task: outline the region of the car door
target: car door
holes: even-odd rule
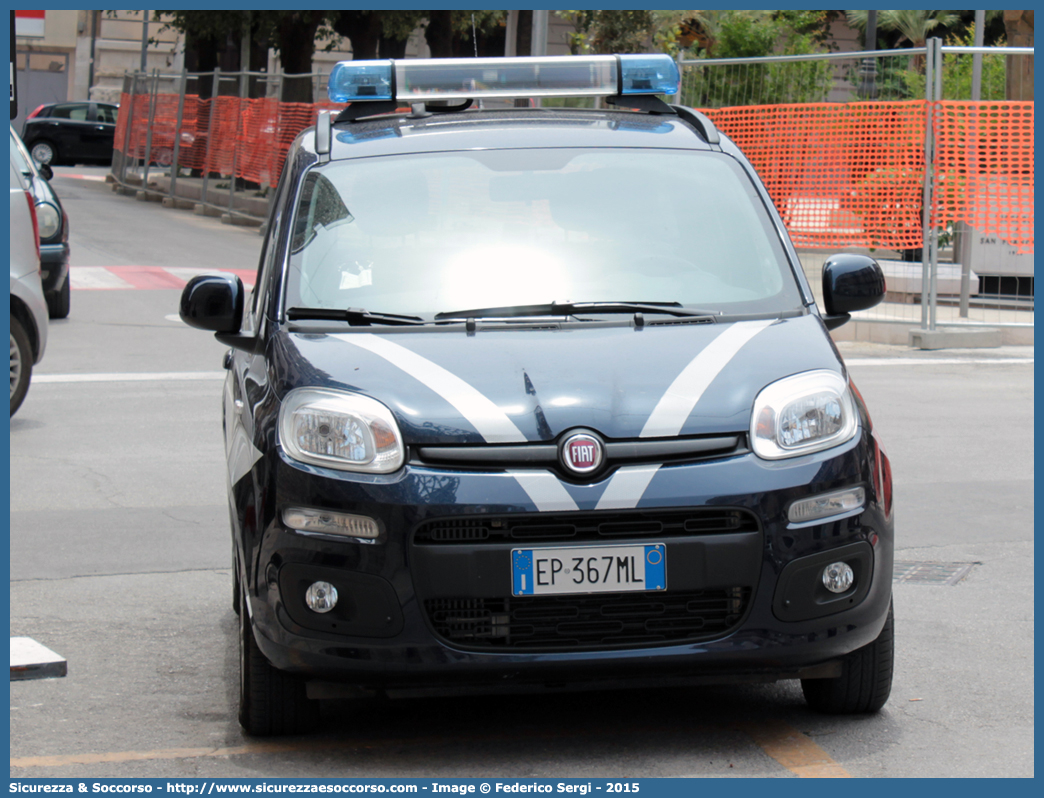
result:
[[[89,146],[91,152],[87,157],[100,160],[111,160],[116,126],[118,106],[102,103],[91,103],[91,126]]]
[[[39,137],[52,139],[58,148],[62,159],[72,161],[86,157],[84,141],[89,135],[89,128],[92,124],[89,120],[90,103],[64,103],[53,106],[44,126],[47,132]]]

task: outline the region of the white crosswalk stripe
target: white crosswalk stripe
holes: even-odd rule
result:
[[[134,285],[123,279],[105,267],[77,267],[70,270],[70,285],[73,290],[94,289],[119,289],[123,290],[133,289]]]

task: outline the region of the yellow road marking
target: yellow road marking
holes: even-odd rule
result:
[[[811,739],[781,721],[764,721],[756,723],[735,723],[734,727],[746,733],[770,756],[786,768],[803,778],[851,778],[850,774]]]
[[[223,748],[176,748],[147,751],[134,751],[11,758],[10,762],[11,768],[52,767],[79,764],[100,764],[150,760],[189,759],[203,757],[226,757],[245,754],[289,752],[306,749],[313,750],[332,747],[333,745],[297,743],[254,743],[242,746]]]
[[[305,750],[311,751],[351,746],[359,741],[340,739],[323,743],[307,740],[292,742],[255,742],[240,746],[219,748],[174,748],[145,751],[132,751],[45,756],[19,757],[10,759],[10,768],[43,768],[76,765],[107,764],[154,760],[171,760],[201,758],[224,758],[240,755],[295,752]],[[808,737],[780,721],[733,723],[733,727],[745,733],[767,754],[796,775],[806,778],[850,778],[850,774]]]

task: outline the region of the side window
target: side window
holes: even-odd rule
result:
[[[88,111],[88,106],[85,104],[63,104],[53,108],[50,115],[52,117],[69,119],[73,121],[87,121]]]
[[[318,229],[327,227],[340,221],[352,221],[353,217],[344,204],[336,188],[326,176],[312,171],[306,176],[299,200],[291,245],[291,252],[296,253],[308,245],[315,237]]]
[[[113,106],[103,105],[97,105],[97,120],[102,123],[107,124],[116,124],[117,120],[117,108]]]

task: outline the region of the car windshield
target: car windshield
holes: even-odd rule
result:
[[[800,296],[780,240],[751,181],[732,157],[716,153],[647,149],[520,149],[436,153],[354,159],[315,167],[305,175],[296,208],[291,237],[285,304],[286,308],[360,308],[376,313],[417,315],[426,318],[460,309],[589,302],[671,303],[723,313],[778,313],[800,307]]]

